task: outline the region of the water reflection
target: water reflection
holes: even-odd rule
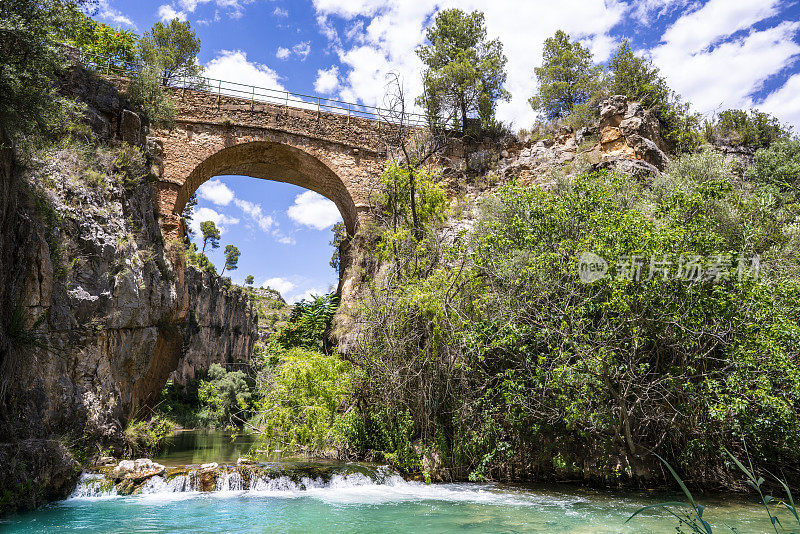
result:
[[[153,459],[166,466],[173,466],[216,462],[221,464],[235,463],[239,457],[248,456],[253,448],[256,440],[256,434],[246,433],[232,435],[227,432],[222,431],[198,429],[177,431],[172,437],[164,451]]]

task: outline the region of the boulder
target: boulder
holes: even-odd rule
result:
[[[134,460],[123,460],[116,466],[112,472],[113,478],[118,480],[123,479],[131,480],[137,482],[145,480],[154,476],[163,475],[166,471],[166,467],[146,458]]]

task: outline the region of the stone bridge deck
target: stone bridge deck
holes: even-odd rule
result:
[[[387,158],[388,142],[396,132],[396,125],[382,121],[313,109],[306,109],[198,90],[170,88],[178,109],[175,129],[152,131],[151,138],[161,147],[161,156],[155,163],[158,177],[157,195],[164,236],[183,232],[180,215],[187,201],[201,184],[214,176],[232,174],[291,183],[314,191],[332,200],[340,210],[348,231],[352,235],[356,230],[359,218],[369,210],[372,195],[380,188],[378,178]]]

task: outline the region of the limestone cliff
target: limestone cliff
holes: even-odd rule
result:
[[[85,102],[87,123],[94,133],[87,142],[44,152],[23,168],[8,152],[0,154],[0,321],[0,509],[6,512],[65,496],[77,477],[77,462],[117,444],[124,426],[133,418],[146,416],[170,373],[190,360],[195,367],[213,361],[247,361],[256,337],[256,319],[245,294],[229,291],[220,280],[182,265],[179,243],[164,243],[157,219],[144,126],[138,114],[110,84],[73,70],[63,91]]]

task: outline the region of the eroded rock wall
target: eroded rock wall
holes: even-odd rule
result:
[[[164,243],[160,231],[143,122],[111,85],[82,74],[72,74],[81,87],[66,91],[87,103],[86,118],[101,144],[54,150],[23,168],[6,152],[0,154],[0,239],[0,309],[0,501],[0,514],[66,496],[77,478],[79,462],[118,444],[127,421],[146,416],[168,377],[189,353],[198,366],[217,357],[247,361],[255,338],[254,317],[244,294],[232,296],[219,280],[182,265],[179,243]]]

